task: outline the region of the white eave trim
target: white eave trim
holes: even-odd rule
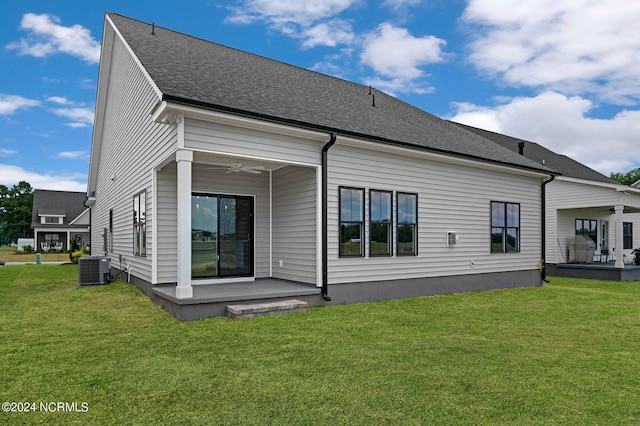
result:
[[[555,180],[570,182],[584,185],[588,185],[596,187],[609,188],[618,192],[624,192],[634,194],[640,194],[640,189],[620,184],[609,183],[569,177],[565,176],[558,176]]]
[[[162,123],[165,119],[171,123],[178,116],[223,124],[273,133],[323,142],[326,142],[328,132],[314,131],[296,127],[279,124],[263,120],[256,119],[189,106],[174,103],[165,101],[161,101],[156,107],[152,113],[152,120],[157,123]]]
[[[79,220],[82,217],[86,215],[89,210],[89,208],[87,208],[74,219],[70,222],[69,223],[70,226],[75,224],[75,222]]]

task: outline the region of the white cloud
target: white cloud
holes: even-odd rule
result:
[[[314,47],[320,45],[334,47],[340,44],[349,44],[353,41],[354,37],[353,31],[350,23],[342,20],[333,20],[325,23],[322,23],[303,31],[302,38],[304,39],[302,46],[306,48]]]
[[[70,101],[65,97],[55,96],[51,96],[46,99],[46,101],[55,103],[61,105],[71,105],[74,103]]]
[[[55,175],[50,173],[44,174],[29,171],[17,166],[5,164],[0,164],[0,184],[7,186],[11,186],[23,181],[28,182],[33,188],[38,189],[60,190],[69,191],[86,191],[86,175],[78,174],[69,174]]]
[[[67,118],[73,120],[66,125],[74,128],[91,126],[93,124],[94,116],[94,112],[92,109],[79,107],[73,107],[69,108],[59,108],[50,110],[56,115]]]
[[[640,132],[640,111],[625,110],[608,119],[590,118],[586,116],[594,107],[592,102],[578,96],[568,97],[558,93],[549,91],[534,97],[518,97],[494,107],[481,106],[468,103],[453,104],[456,113],[450,119],[454,121],[520,138],[538,143],[557,153],[566,155],[606,175],[612,172],[624,172],[640,164],[640,151],[637,144],[637,136]]]
[[[88,152],[84,150],[79,150],[81,151],[64,151],[57,154],[58,157],[70,159],[84,159],[88,158]]]
[[[67,27],[60,25],[60,19],[54,15],[26,13],[22,19],[20,28],[29,33],[28,37],[9,44],[8,48],[18,50],[20,54],[38,57],[44,57],[60,52],[75,56],[89,63],[98,63],[100,55],[100,45],[91,35],[90,31],[82,26],[78,25]]]
[[[361,55],[361,61],[372,68],[384,78],[378,77],[370,79],[369,83],[380,89],[393,93],[401,92],[422,94],[431,92],[432,89],[419,80],[427,76],[421,66],[442,62],[449,56],[441,49],[447,42],[434,36],[414,37],[407,29],[395,27],[388,23],[382,23],[375,32],[368,34],[365,38]]]
[[[342,12],[359,2],[359,0],[313,0],[296,2],[288,0],[243,0],[241,5],[232,9],[233,14],[226,21],[237,24],[249,24],[255,22],[264,22],[272,28],[288,36],[302,40],[302,45],[307,48],[322,45],[333,47],[339,44],[350,43],[354,37],[351,25],[346,21],[333,18]]]
[[[41,102],[34,100],[15,95],[10,95],[0,94],[0,115],[5,115],[12,114],[16,111],[20,109],[27,109],[31,107],[39,106]]]
[[[640,14],[640,2],[632,2],[625,0],[587,0],[580,2],[545,0],[470,0],[461,21],[481,27],[471,45],[470,60],[483,72],[500,77],[509,85],[540,87],[575,94],[593,93],[605,100],[622,104],[640,101],[640,39],[637,35],[638,21]]]
[[[17,153],[17,151],[4,148],[0,148],[0,156],[6,156],[13,155]]]
[[[383,23],[378,27],[377,31],[368,35],[365,40],[361,57],[362,62],[370,66],[377,72],[385,76],[393,78],[400,78],[409,80],[421,77],[425,74],[419,67],[423,65],[441,62],[447,57],[441,49],[447,42],[434,36],[426,36],[419,38],[412,36],[407,29],[395,27],[388,23]]]
[[[289,0],[243,0],[241,6],[232,9],[234,14],[227,19],[229,22],[245,24],[257,21],[264,21],[278,28],[287,23],[294,23],[301,26],[308,26],[316,21],[329,18],[339,14],[359,1],[357,0],[311,0],[298,2]]]

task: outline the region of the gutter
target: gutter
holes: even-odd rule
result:
[[[328,175],[328,151],[335,143],[337,137],[335,133],[330,133],[330,139],[324,146],[322,150],[321,164],[322,170],[322,204],[323,208],[322,213],[322,288],[321,292],[322,296],[325,301],[332,301],[328,294],[328,210]]]
[[[543,182],[541,188],[542,205],[541,222],[542,243],[541,252],[542,255],[540,267],[541,269],[541,278],[543,282],[550,283],[546,278],[546,268],[545,264],[546,252],[546,185],[554,180],[556,176],[551,174],[551,178]]]

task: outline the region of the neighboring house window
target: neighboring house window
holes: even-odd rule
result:
[[[370,198],[370,236],[369,240],[370,244],[369,253],[372,256],[384,255],[389,256],[392,254],[392,192],[371,190],[369,194]]]
[[[629,222],[623,222],[623,249],[633,249],[633,223]]]
[[[417,255],[417,194],[402,193],[398,192],[397,195],[397,255]]]
[[[146,192],[142,191],[134,196],[133,203],[133,213],[134,255],[146,256]]]
[[[60,224],[61,222],[59,217],[55,217],[45,216],[44,219],[44,223],[47,224]]]
[[[495,202],[491,202],[491,253],[511,253],[520,251],[520,204],[515,203]]]
[[[45,234],[44,238],[44,242],[48,244],[50,245],[48,246],[53,246],[57,243],[59,242],[59,234],[55,233],[57,234]]]
[[[364,189],[346,188],[341,186],[340,191],[339,205],[340,213],[340,239],[339,256],[363,256],[364,212]]]
[[[588,219],[576,219],[576,235],[583,235],[587,236],[595,243],[597,243],[597,221]]]

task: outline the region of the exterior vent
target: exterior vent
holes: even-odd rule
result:
[[[458,245],[459,240],[458,235],[455,231],[448,231],[447,234],[447,245],[448,247],[452,247]]]
[[[94,285],[108,284],[110,281],[110,260],[106,257],[80,257],[78,260],[78,281],[79,287]]]

